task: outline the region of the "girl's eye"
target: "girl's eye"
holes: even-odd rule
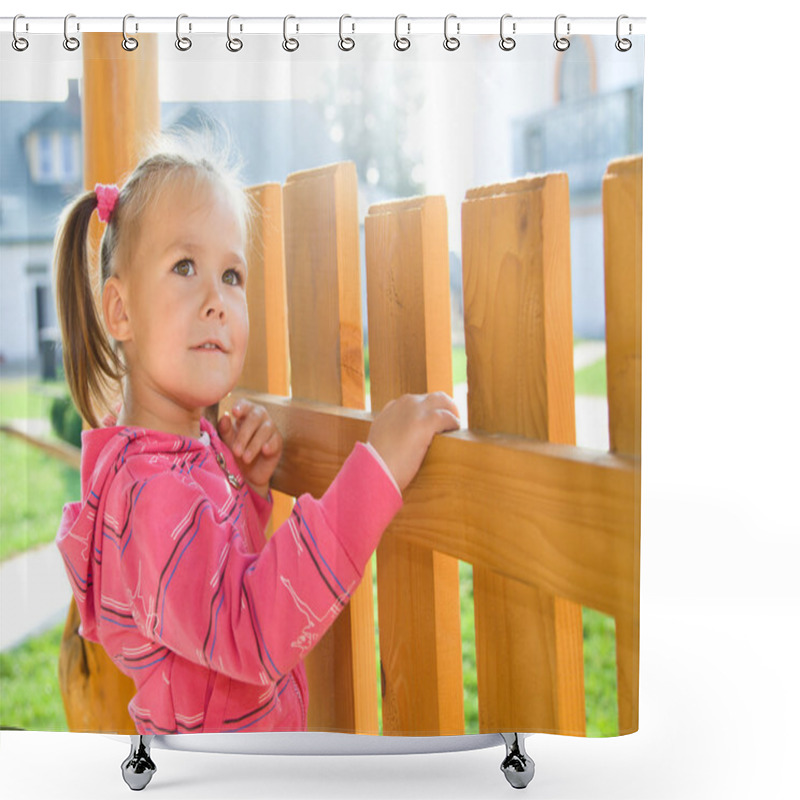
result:
[[[194,266],[192,262],[188,260],[182,260],[173,267],[173,271],[182,276],[191,276],[194,272]]]
[[[223,282],[233,286],[237,285],[241,285],[242,281],[242,276],[240,272],[236,269],[231,268],[225,271],[223,275]]]

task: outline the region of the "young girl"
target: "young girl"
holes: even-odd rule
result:
[[[80,612],[82,637],[99,642],[137,689],[128,709],[140,734],[305,729],[308,699],[303,660],[348,602],[383,531],[402,504],[401,493],[416,473],[435,433],[458,428],[457,408],[446,394],[406,396],[388,405],[373,421],[367,444],[357,444],[323,498],[299,497],[289,518],[265,545],[264,531],[271,512],[270,479],[282,452],[282,438],[263,409],[243,400],[213,428],[203,413],[233,390],[242,369],[248,335],[245,246],[249,216],[247,197],[233,174],[210,156],[172,150],[144,158],[120,189],[103,185],[78,197],[63,213],[57,238],[55,267],[66,376],[77,407],[91,426],[82,439],[82,502],[66,505],[57,540]],[[100,249],[102,323],[95,309],[89,275],[87,232],[94,209],[106,225]],[[117,416],[99,426],[94,402],[116,384],[122,396]]]

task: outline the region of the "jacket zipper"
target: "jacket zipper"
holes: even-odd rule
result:
[[[229,483],[237,490],[241,488],[242,484],[241,482],[227,467],[226,461],[222,452],[216,452],[216,461],[225,474]]]

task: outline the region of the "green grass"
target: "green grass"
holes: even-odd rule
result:
[[[53,541],[59,524],[64,503],[80,499],[80,478],[78,472],[22,441],[0,433],[0,561],[33,547]],[[63,383],[54,382],[42,383],[32,378],[0,379],[0,421],[23,418],[48,419],[53,396],[66,390]]]
[[[62,382],[42,382],[30,377],[0,379],[0,421],[6,421],[10,419],[27,418],[48,419],[53,394],[66,392],[66,385]]]
[[[464,345],[453,347],[452,354],[453,384],[459,384],[467,381],[467,362],[465,348]]]
[[[461,615],[462,659],[465,724],[465,734],[479,733],[478,694],[475,636],[475,627],[473,591],[473,574],[472,565],[465,562],[459,562],[459,584]]]
[[[607,392],[606,361],[604,357],[601,360],[575,372],[575,391],[576,395],[585,395],[605,397]]]
[[[586,710],[587,737],[601,737],[616,736],[618,731],[615,625],[614,618],[588,608],[583,608],[584,660],[584,679]]]
[[[5,727],[41,731],[64,731],[68,730],[58,682],[58,661],[63,625],[59,625],[42,635],[27,641],[15,648],[0,654],[0,727]]]
[[[80,499],[80,477],[78,471],[67,466],[29,445],[5,434],[0,434],[0,561],[33,547],[54,541],[65,502]]]

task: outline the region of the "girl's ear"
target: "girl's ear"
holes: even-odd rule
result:
[[[124,283],[116,276],[112,276],[106,282],[103,288],[102,299],[102,307],[104,319],[107,329],[112,338],[119,342],[127,341],[130,337],[130,328],[127,310],[127,297]]]

